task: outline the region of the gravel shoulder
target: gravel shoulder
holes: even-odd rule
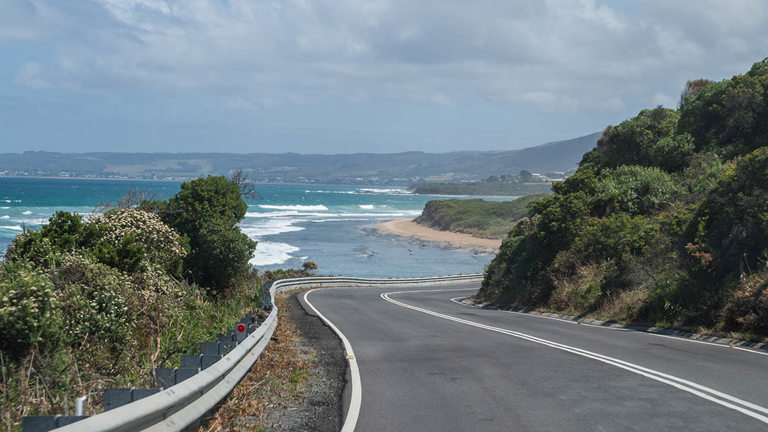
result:
[[[294,415],[302,419],[301,424],[297,427],[275,430],[332,431],[339,431],[343,425],[344,416],[342,399],[346,380],[347,364],[342,343],[333,331],[325,325],[319,317],[307,313],[299,302],[298,297],[304,292],[290,293],[287,303],[288,318],[294,323],[300,335],[300,348],[309,349],[315,351],[315,362],[311,370],[307,388],[308,398],[294,411]]]
[[[347,363],[342,344],[335,334],[316,316],[308,314],[297,299],[302,291],[278,295],[276,301],[278,308],[278,324],[270,342],[254,364],[250,371],[226,399],[215,413],[208,417],[198,432],[285,431],[306,431],[335,432],[340,430],[344,421],[343,394],[347,380]]]

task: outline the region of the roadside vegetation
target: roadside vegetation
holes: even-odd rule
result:
[[[503,201],[499,202],[476,199],[462,200],[458,199],[440,200],[435,200],[427,202],[421,215],[414,220],[418,223],[439,230],[466,233],[480,238],[497,239],[505,238],[516,222],[524,217],[528,216],[529,211],[527,205],[534,200],[541,199],[544,195],[540,194],[522,197],[512,201]]]
[[[142,200],[133,195],[89,219],[77,214],[58,212],[39,231],[27,230],[14,240],[0,265],[0,363],[2,370],[0,430],[20,430],[22,416],[73,413],[75,397],[88,395],[88,412],[99,413],[104,387],[152,387],[151,372],[154,367],[178,367],[179,354],[199,352],[199,341],[216,340],[216,334],[228,330],[248,312],[256,312],[259,302],[257,286],[272,278],[308,274],[314,263],[299,271],[281,271],[260,276],[248,263],[256,245],[236,227],[247,209],[241,195],[248,192],[240,182],[222,177],[205,177],[182,184],[180,192],[167,201]]]
[[[585,154],[575,175],[553,186],[555,194],[529,204],[530,216],[520,221],[503,242],[499,253],[487,268],[479,297],[483,300],[526,308],[542,308],[578,315],[589,315],[622,322],[646,323],[723,334],[735,332],[738,337],[765,341],[768,333],[768,131],[768,58],[755,64],[749,72],[720,82],[690,81],[681,98],[679,109],[656,108],[641,111],[636,117],[605,129],[594,150]]]

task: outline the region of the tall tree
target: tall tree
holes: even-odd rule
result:
[[[184,273],[192,282],[211,288],[218,292],[226,291],[238,278],[244,275],[256,246],[255,242],[242,233],[237,225],[245,215],[248,206],[242,198],[237,182],[227,179],[223,176],[210,176],[183,183],[179,192],[170,200],[163,216],[164,221],[189,240],[190,251],[185,260]]]

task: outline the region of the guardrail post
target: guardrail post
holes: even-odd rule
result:
[[[223,342],[219,343],[219,355],[226,355],[231,351],[237,346],[237,342],[231,341],[227,341],[229,342]]]
[[[164,388],[170,387],[174,385],[176,381],[175,376],[176,372],[176,368],[154,368],[155,381],[155,385]]]
[[[221,344],[217,341],[218,342],[202,342],[201,345],[201,354],[204,355],[218,355],[220,354],[219,349],[219,344]]]
[[[187,354],[181,354],[181,368],[188,369],[199,369],[201,364],[201,355],[197,354],[193,355]]]
[[[271,288],[274,282],[269,282],[261,287],[261,303],[260,308],[265,311],[269,311],[273,308],[272,301]]]
[[[104,410],[108,411],[132,402],[132,388],[105,388],[103,392],[104,404]]]
[[[72,424],[87,418],[89,416],[67,416],[58,415],[54,416],[25,416],[22,420],[22,432],[47,432],[57,428]]]
[[[200,372],[199,368],[177,368],[175,376],[175,384],[179,383],[194,376]]]
[[[205,354],[201,355],[201,367],[200,365],[201,370],[204,370],[209,367],[216,363],[216,362],[222,358],[222,356],[217,354],[214,355],[210,354]]]

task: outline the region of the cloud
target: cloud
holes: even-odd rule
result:
[[[647,0],[629,9],[625,2],[586,0],[483,0],[469,4],[459,0],[374,0],[366,3],[352,0],[240,0],[102,0],[63,2],[48,0],[5,0],[0,8],[0,42],[35,40],[48,46],[21,59],[13,85],[40,88],[53,86],[92,92],[133,91],[175,96],[205,93],[219,96],[222,110],[252,109],[254,101],[269,101],[268,105],[288,103],[307,104],[336,100],[352,103],[375,100],[442,105],[458,104],[474,97],[497,103],[522,103],[544,112],[615,112],[626,108],[626,99],[641,99],[653,104],[672,88],[681,89],[686,79],[697,78],[702,70],[726,74],[740,72],[762,56],[768,43],[768,7],[763,0],[715,1]]]
[[[229,111],[252,111],[255,107],[254,103],[242,97],[227,98],[224,104],[224,108]]]
[[[430,96],[429,101],[437,105],[447,106],[451,106],[456,104],[452,99],[452,98],[442,93],[436,93]]]
[[[38,89],[43,89],[51,87],[51,85],[48,81],[41,77],[41,68],[39,64],[32,62],[28,62],[22,66],[16,75],[13,81],[14,85]]]

